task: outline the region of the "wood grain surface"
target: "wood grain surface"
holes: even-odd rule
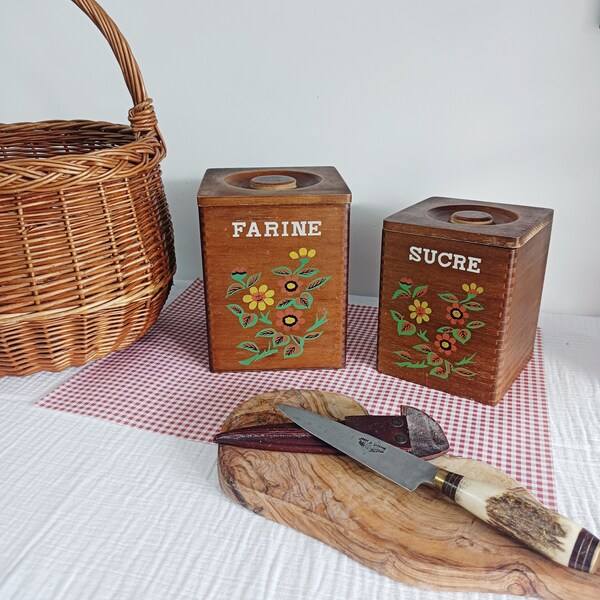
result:
[[[559,566],[503,535],[428,488],[422,487],[410,493],[346,457],[271,452],[220,446],[218,457],[219,478],[224,493],[233,501],[267,518],[294,528],[326,543],[365,565],[401,582],[424,588],[453,591],[473,591],[504,593],[548,599],[598,599],[600,574],[590,575]],[[263,393],[240,405],[226,420],[222,430],[287,421],[274,406],[280,402],[300,406],[337,419],[353,414],[366,414],[365,410],[349,397],[332,393],[301,390]],[[435,459],[435,464],[461,474],[513,488],[519,487],[515,481],[496,469],[477,461],[448,456]]]

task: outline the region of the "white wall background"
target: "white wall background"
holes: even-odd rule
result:
[[[364,295],[377,295],[381,222],[385,216],[432,195],[552,207],[556,211],[542,309],[556,312],[600,315],[599,239],[600,201],[600,0],[302,0],[230,0],[222,3],[197,0],[101,0],[104,7],[125,33],[139,62],[170,152],[162,167],[176,233],[179,280],[193,279],[201,273],[195,193],[207,167],[336,165],[353,191],[350,292]],[[0,3],[0,121],[86,118],[124,123],[131,103],[112,54],[94,26],[68,0],[6,0]]]

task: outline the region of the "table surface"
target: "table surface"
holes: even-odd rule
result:
[[[513,596],[466,593],[452,594],[408,587],[368,569],[322,543],[286,527],[271,522],[226,500],[219,487],[216,469],[217,445],[156,434],[101,420],[38,408],[33,403],[72,375],[76,370],[56,374],[42,373],[24,378],[0,378],[0,600],[40,600],[209,599],[214,600],[333,600],[458,598],[492,600]],[[553,457],[559,510],[595,533],[600,533],[600,478],[591,476],[600,470],[600,318],[544,313],[540,315],[548,393]],[[353,303],[376,304],[373,298],[350,297]]]

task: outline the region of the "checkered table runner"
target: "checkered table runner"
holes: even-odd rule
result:
[[[399,404],[407,404],[427,412],[442,426],[450,442],[452,454],[486,461],[512,475],[549,507],[556,505],[541,343],[539,331],[531,361],[500,404],[493,408],[379,373],[375,369],[376,351],[377,308],[350,304],[348,319],[348,344],[347,367],[336,370],[267,371],[211,373],[208,368],[208,353],[202,282],[196,281],[162,313],[154,328],[133,346],[89,365],[37,403],[41,407],[101,418],[126,425],[200,441],[211,441],[229,412],[243,400],[266,391],[290,388],[311,388],[346,394],[359,402],[372,414],[393,414]]]

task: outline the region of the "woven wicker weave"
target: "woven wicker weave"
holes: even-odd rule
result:
[[[134,104],[129,113],[130,126],[90,121],[50,121],[35,123],[0,124],[0,375],[26,375],[42,370],[58,370],[85,363],[132,344],[153,325],[168,294],[175,269],[172,226],[162,184],[159,163],[165,155],[165,147],[136,62],[125,39],[105,12],[92,0],[73,0],[103,33],[118,60]]]

